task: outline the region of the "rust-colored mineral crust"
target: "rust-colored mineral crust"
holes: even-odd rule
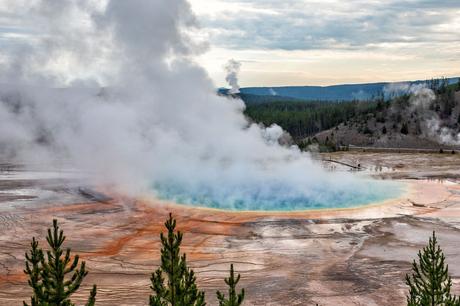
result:
[[[37,173],[33,179],[23,177],[27,172],[15,173],[12,169],[0,179],[0,305],[22,305],[22,300],[28,301],[31,293],[23,273],[24,255],[32,236],[37,236],[43,246],[46,232],[54,217],[58,219],[67,236],[66,245],[86,260],[89,274],[75,299],[78,304],[82,304],[94,282],[98,285],[97,305],[146,305],[149,294],[149,275],[158,266],[160,245],[159,236],[168,213],[172,212],[178,221],[178,228],[184,232],[183,251],[187,253],[190,264],[197,273],[199,286],[205,290],[210,305],[216,305],[215,290],[225,290],[223,278],[227,276],[230,263],[234,263],[236,271],[242,274],[241,284],[246,290],[246,305],[404,305],[406,290],[404,276],[417,252],[427,241],[432,230],[436,230],[439,241],[445,252],[454,283],[454,293],[460,293],[460,185],[456,179],[460,174],[460,158],[446,155],[443,159],[427,154],[406,156],[378,154],[338,153],[333,158],[349,162],[358,162],[368,169],[386,167],[384,171],[374,175],[399,178],[429,177],[449,179],[444,181],[406,180],[409,189],[401,198],[362,208],[284,213],[228,212],[187,207],[146,198],[139,199],[125,198],[104,192],[113,199],[91,195],[92,191],[79,189],[63,179],[40,179]]]

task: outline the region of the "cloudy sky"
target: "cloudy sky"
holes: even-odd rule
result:
[[[308,84],[325,85],[329,84],[422,79],[434,77],[460,75],[460,0],[452,0],[275,0],[191,0],[192,7],[198,16],[199,21],[211,44],[210,49],[199,60],[207,69],[217,85],[224,85],[223,65],[230,57],[242,62],[240,81],[242,86],[269,85],[303,85]]]
[[[201,27],[199,37],[208,42],[209,49],[196,60],[205,67],[217,86],[225,85],[224,64],[232,58],[242,63],[240,77],[240,86],[315,85],[385,81],[398,81],[460,75],[460,0],[252,0],[189,0]],[[41,33],[40,27],[33,24],[29,17],[21,15],[21,6],[31,0],[0,0],[0,60],[10,47],[25,41],[36,39]]]

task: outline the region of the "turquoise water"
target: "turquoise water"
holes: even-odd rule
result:
[[[400,182],[365,179],[349,184],[343,184],[339,186],[321,185],[306,187],[293,186],[277,181],[260,184],[247,185],[237,184],[222,186],[199,184],[181,184],[169,182],[156,183],[153,187],[157,195],[160,199],[193,206],[236,211],[294,211],[318,209],[345,208],[367,205],[398,197],[404,192],[404,185]]]

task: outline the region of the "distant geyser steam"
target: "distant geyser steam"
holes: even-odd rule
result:
[[[109,185],[133,194],[154,190],[159,196],[187,203],[222,203],[223,208],[241,208],[256,209],[264,203],[269,210],[281,202],[283,207],[303,208],[314,207],[319,203],[334,206],[373,201],[391,193],[395,184],[374,181],[344,173],[328,173],[296,147],[281,147],[275,139],[281,134],[279,128],[273,127],[269,130],[247,122],[242,113],[244,105],[241,101],[218,97],[205,71],[189,59],[204,49],[189,33],[197,30],[195,18],[185,0],[132,0],[128,1],[56,0],[36,1],[14,1],[6,8],[13,14],[21,15],[25,27],[30,30],[30,37],[5,47],[1,56],[0,150],[3,155],[25,161],[55,164],[63,160],[91,174],[96,183]]]
[[[236,94],[240,92],[240,87],[238,83],[238,75],[241,67],[241,63],[233,59],[232,59],[227,62],[225,69],[227,74],[225,79],[228,83],[230,87],[229,93],[232,94]]]

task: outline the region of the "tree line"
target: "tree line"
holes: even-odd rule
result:
[[[378,101],[346,101],[342,102],[320,101],[281,101],[252,104],[247,105],[245,111],[245,115],[254,121],[268,126],[275,123],[282,127],[285,130],[296,140],[302,139],[315,134],[321,131],[332,128],[355,117],[361,116],[370,112],[374,112],[378,106]]]
[[[30,249],[26,254],[25,268],[24,272],[28,277],[28,283],[33,292],[30,301],[30,306],[75,306],[70,297],[77,291],[88,272],[84,261],[80,262],[78,254],[72,258],[70,249],[63,250],[63,244],[66,238],[58,225],[57,220],[53,220],[53,226],[48,231],[46,239],[48,246],[46,251],[39,247],[38,241],[33,236]],[[180,231],[176,231],[176,221],[171,214],[165,224],[167,234],[160,233],[161,245],[161,262],[159,268],[151,274],[151,294],[146,302],[152,306],[206,306],[204,291],[199,290],[193,270],[188,267],[186,255],[180,252],[183,235]],[[412,264],[412,273],[406,275],[406,283],[409,287],[407,306],[460,306],[460,298],[451,293],[452,282],[443,252],[439,245],[434,230],[427,246],[418,252],[418,261],[414,260]],[[240,274],[236,275],[231,263],[229,277],[224,279],[228,289],[226,294],[219,291],[215,292],[220,306],[242,306],[245,296],[245,289],[237,290],[237,285],[240,279]],[[94,284],[85,305],[90,306],[96,305],[97,288]],[[23,305],[29,306],[24,300]]]
[[[391,130],[406,135],[410,133],[417,135],[421,134],[419,114],[409,111],[411,100],[411,93],[400,94],[396,96],[385,97],[383,92],[374,96],[368,101],[301,101],[283,97],[265,96],[256,97],[241,95],[246,104],[245,114],[250,120],[268,126],[275,124],[279,125],[292,136],[295,142],[299,145],[306,139],[322,131],[336,127],[341,124],[356,127],[360,133],[371,135],[377,133],[385,134]],[[455,92],[460,90],[460,82],[448,85],[448,78],[428,80],[424,83],[426,87],[432,89],[436,97],[430,104],[429,109],[438,114],[439,118],[447,124],[449,128],[460,130],[460,114],[455,119],[451,117],[457,114],[454,111],[458,104],[455,98]],[[375,126],[368,126],[369,118],[374,118],[379,124],[379,130],[375,130]],[[387,127],[384,122],[388,122]]]

